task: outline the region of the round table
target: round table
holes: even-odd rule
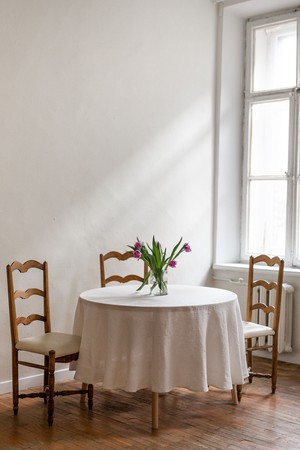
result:
[[[199,286],[169,285],[167,296],[153,296],[149,294],[149,286],[145,286],[142,291],[136,291],[137,285],[126,285],[92,289],[80,294],[75,315],[73,332],[81,336],[80,356],[77,362],[71,364],[71,369],[76,370],[74,379],[93,384],[101,382],[104,389],[122,389],[131,393],[147,387],[155,393],[167,392],[176,387],[182,387],[197,391],[207,391],[210,385],[223,389],[232,389],[233,385],[242,384],[248,374],[245,356],[241,314],[236,294],[227,290]]]

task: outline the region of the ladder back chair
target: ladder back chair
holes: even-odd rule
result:
[[[280,314],[284,266],[284,261],[277,256],[272,258],[266,255],[260,255],[256,257],[250,256],[249,263],[248,284],[246,314],[246,321],[243,322],[244,337],[246,341],[246,348],[247,362],[249,370],[249,382],[251,383],[253,377],[263,377],[271,379],[271,385],[272,393],[276,392],[278,351],[278,331]],[[265,350],[267,349],[272,352],[272,362],[271,373],[256,373],[253,368],[253,352],[259,350]],[[269,282],[263,279],[256,277],[256,270],[262,267],[275,267],[276,281]]]
[[[113,259],[120,261],[126,261],[132,258],[136,261],[133,257],[133,251],[128,251],[124,253],[121,253],[117,251],[111,251],[105,254],[100,254],[100,277],[101,287],[105,287],[107,284],[112,282],[125,283],[132,281],[138,281],[142,283],[147,275],[148,271],[148,267],[146,263],[144,263],[143,271],[143,275],[131,274],[123,276],[116,274],[106,276],[105,265],[106,261]]]
[[[88,394],[88,407],[92,410],[93,400],[93,385],[83,385],[85,389],[54,391],[55,383],[55,371],[56,363],[68,363],[79,358],[80,337],[75,335],[51,331],[49,290],[48,281],[48,262],[41,263],[34,260],[30,260],[23,263],[16,261],[7,266],[7,278],[12,350],[13,406],[14,415],[18,414],[19,399],[40,397],[44,399],[44,403],[48,405],[48,424],[52,427],[54,411],[54,396],[77,394]],[[44,371],[44,391],[25,394],[19,394],[19,365],[40,369]],[[40,286],[24,289],[15,287],[21,283],[22,279],[27,278],[26,286],[29,281]],[[43,364],[30,361],[29,353],[43,356]],[[20,352],[25,358],[19,359]],[[19,337],[19,332],[25,336]],[[19,279],[17,284],[17,275]]]

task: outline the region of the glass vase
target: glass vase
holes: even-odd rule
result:
[[[150,284],[151,286],[150,291],[151,295],[155,296],[166,295],[168,294],[168,274],[166,268],[165,270],[161,270],[151,271],[150,276]]]

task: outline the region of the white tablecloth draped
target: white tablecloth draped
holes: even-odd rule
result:
[[[103,388],[112,389],[121,389],[131,392],[144,388],[149,388],[154,392],[167,392],[176,387],[183,387],[196,391],[207,391],[209,385],[224,389],[231,389],[233,384],[242,384],[247,374],[241,316],[237,295],[230,291],[212,288],[191,286],[168,286],[169,292],[168,296],[154,297],[149,295],[149,286],[145,287],[141,293],[136,293],[136,286],[126,285],[124,286],[99,288],[82,293],[79,298],[74,321],[74,333],[82,336],[79,360],[71,365],[71,369],[76,369],[75,379],[88,383],[103,382]]]

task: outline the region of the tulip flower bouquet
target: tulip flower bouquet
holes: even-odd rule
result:
[[[144,243],[137,238],[136,243],[132,246],[127,246],[133,250],[133,255],[137,260],[141,260],[146,263],[149,268],[149,271],[142,284],[137,290],[141,290],[148,282],[149,278],[151,284],[150,293],[154,294],[157,288],[158,295],[167,295],[167,271],[168,267],[175,268],[177,264],[176,258],[183,252],[191,252],[191,248],[188,243],[182,244],[182,237],[174,247],[169,256],[167,256],[167,248],[163,249],[160,243],[153,237],[151,247],[148,243]]]

